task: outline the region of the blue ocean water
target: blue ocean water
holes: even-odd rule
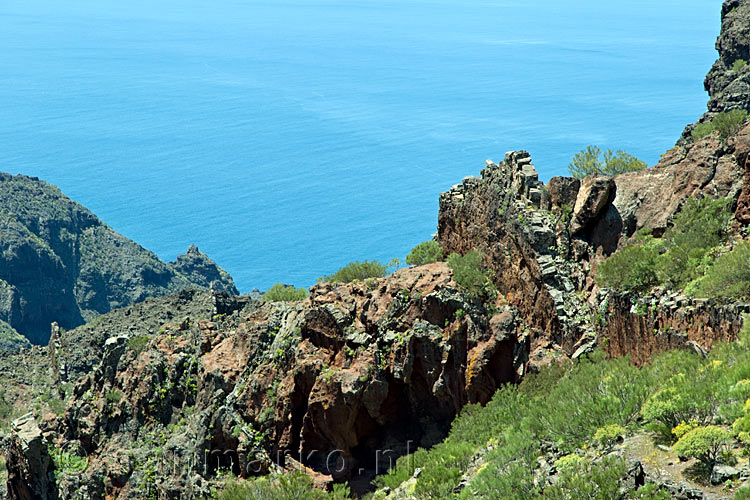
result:
[[[633,0],[626,2],[535,0],[216,0],[209,2],[194,0],[1,0],[0,5],[0,170],[40,176],[89,208],[118,231],[170,261],[194,242],[230,272],[243,292],[280,281],[306,287],[351,260],[400,258],[436,230],[438,194],[465,176],[478,173],[487,158],[501,160],[506,150],[528,149],[543,179],[566,173],[570,156],[588,144],[625,149],[652,164],[675,142],[683,127],[703,113],[707,97],[701,83],[716,55],[713,45],[719,30],[720,0]]]

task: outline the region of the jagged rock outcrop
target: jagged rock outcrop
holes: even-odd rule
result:
[[[708,110],[696,123],[700,123],[708,121],[718,113],[738,109],[750,110],[750,3],[746,0],[727,0],[722,4],[721,21],[721,32],[716,43],[716,48],[719,53],[719,57],[715,62],[706,77],[704,83],[705,90],[709,93]],[[688,125],[682,135],[681,142],[689,141],[694,125]]]
[[[437,239],[445,251],[463,253],[473,249],[482,250],[496,286],[507,302],[518,308],[525,323],[531,327],[532,365],[551,349],[575,357],[591,349],[597,336],[611,339],[611,354],[631,354],[641,363],[660,350],[695,341],[709,348],[714,340],[731,340],[739,330],[742,314],[736,313],[720,334],[716,324],[711,331],[714,335],[657,322],[656,328],[680,330],[687,340],[657,340],[650,323],[630,317],[630,305],[620,304],[622,309],[611,310],[615,302],[608,302],[609,295],[598,290],[592,278],[592,270],[598,261],[625,245],[638,229],[649,228],[658,236],[664,232],[689,197],[730,197],[738,221],[742,222],[749,209],[743,189],[748,155],[750,128],[748,123],[736,136],[723,141],[713,136],[672,148],[653,168],[613,177],[591,176],[581,180],[555,177],[546,186],[540,182],[527,151],[509,152],[501,164],[488,161],[479,178],[468,178],[441,196]],[[723,314],[708,304],[706,323],[725,322]],[[614,315],[618,320],[603,329],[605,313]],[[648,335],[639,335],[637,343],[628,335],[647,330]]]
[[[399,455],[443,440],[454,417],[465,404],[487,402],[499,385],[519,379],[528,359],[527,330],[514,307],[498,305],[491,316],[459,292],[445,263],[400,270],[391,276],[348,285],[319,283],[303,302],[271,304],[213,293],[213,298],[206,302],[205,291],[181,300],[186,316],[176,315],[160,327],[146,326],[163,317],[153,313],[155,302],[164,305],[167,298],[154,299],[104,316],[99,321],[61,335],[55,343],[56,359],[68,359],[67,352],[80,347],[82,337],[97,338],[99,365],[76,381],[73,400],[63,417],[46,418],[43,437],[51,448],[87,457],[87,468],[74,474],[58,473],[57,491],[61,500],[81,495],[91,498],[143,498],[158,491],[161,498],[197,498],[207,494],[219,468],[230,467],[239,475],[251,475],[280,465],[306,467],[317,474],[319,484],[380,473]],[[188,313],[203,308],[192,301],[219,303],[210,318],[200,319]],[[138,328],[132,331],[114,327],[127,317]]]
[[[56,489],[48,474],[53,468],[41,430],[34,419],[33,414],[28,414],[16,420],[11,425],[11,437],[1,444],[8,459],[6,466],[8,475],[7,490],[9,500],[53,500],[57,498]]]
[[[750,109],[750,73],[747,66],[737,69],[733,68],[737,61],[750,62],[750,3],[745,0],[731,0],[725,2],[722,7],[722,24],[721,33],[716,42],[716,48],[719,53],[719,57],[712,67],[705,80],[705,88],[710,96],[708,106],[709,112],[719,112],[734,109]]]
[[[658,235],[667,227],[688,197],[708,196],[714,198],[727,197],[737,201],[744,185],[746,154],[745,139],[750,132],[750,124],[746,124],[736,136],[722,142],[715,136],[708,136],[694,143],[679,145],[666,152],[655,167],[642,171],[624,174],[615,178],[617,195],[612,204],[622,222],[624,234],[628,235],[644,227],[653,228]]]
[[[102,313],[141,301],[148,297],[168,294],[189,286],[210,287],[237,293],[231,278],[212,261],[194,247],[174,263],[166,263],[134,242],[116,233],[85,208],[64,196],[57,188],[35,178],[0,173],[0,315],[0,319],[35,343],[43,344],[47,342],[51,322],[56,322],[66,329],[73,328]]]
[[[506,161],[498,164],[488,161],[481,178],[472,177],[464,179],[463,183],[452,187],[449,192],[441,194],[437,239],[447,254],[454,252],[463,254],[473,249],[480,249],[484,254],[487,266],[494,271],[493,281],[509,303],[521,310],[528,325],[539,332],[553,333],[559,330],[558,319],[554,312],[555,302],[545,287],[544,260],[540,263],[538,256],[552,258],[557,254],[554,228],[561,216],[548,211],[538,210],[542,202],[542,184],[527,152],[521,151],[506,154]]]
[[[186,253],[178,256],[175,262],[169,264],[172,269],[178,274],[183,276],[193,285],[204,288],[214,290],[223,290],[236,295],[238,293],[229,274],[218,266],[204,253],[199,250],[197,246],[191,244]]]
[[[437,238],[446,253],[480,249],[493,276],[493,281],[505,300],[519,309],[524,322],[531,327],[532,365],[543,361],[550,350],[577,357],[593,347],[597,337],[613,339],[611,354],[631,354],[642,363],[658,350],[685,344],[678,338],[666,341],[644,333],[636,343],[626,336],[630,327],[640,332],[651,328],[653,322],[631,317],[629,299],[608,301],[610,296],[596,288],[592,271],[600,260],[625,245],[638,229],[649,228],[657,238],[663,234],[689,197],[730,198],[737,225],[750,223],[750,181],[748,158],[750,151],[750,124],[746,123],[737,134],[722,140],[714,133],[697,141],[689,140],[691,126],[675,147],[665,153],[655,167],[614,177],[591,176],[582,180],[554,176],[545,187],[526,151],[507,152],[502,163],[488,161],[479,178],[470,177],[441,195]],[[722,31],[716,44],[720,57],[705,80],[711,99],[708,112],[701,120],[708,120],[718,112],[739,108],[750,109],[749,67],[735,68],[736,60],[750,60],[750,0],[727,0],[722,7]],[[728,340],[737,335],[739,316],[735,315],[721,334],[717,326],[709,333],[693,328],[683,331],[689,341],[709,344],[718,339]],[[726,320],[717,305],[707,304],[706,323]],[[604,314],[614,314],[616,326],[603,327]],[[611,310],[617,302],[623,309]],[[673,323],[662,318],[658,322]]]

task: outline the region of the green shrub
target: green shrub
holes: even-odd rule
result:
[[[615,152],[611,149],[604,152],[602,161],[602,152],[597,146],[587,146],[587,148],[575,154],[569,167],[569,171],[573,177],[582,178],[594,174],[613,176],[623,173],[645,169],[647,165],[642,161],[624,151],[620,150]]]
[[[347,283],[364,280],[370,278],[377,278],[384,277],[388,266],[375,260],[369,261],[367,260],[362,262],[358,261],[352,262],[330,275],[324,276],[321,280],[327,282],[336,282]]]
[[[737,245],[733,251],[718,258],[714,264],[708,270],[705,276],[697,285],[695,294],[700,297],[725,298],[750,298],[750,242],[742,242]]]
[[[589,463],[586,459],[577,454],[569,454],[563,456],[555,461],[555,468],[560,472],[572,471],[574,472],[584,468],[588,467]]]
[[[697,459],[710,468],[716,463],[721,453],[724,449],[730,438],[729,432],[717,426],[709,425],[710,426],[698,427],[688,432],[673,446],[674,451],[681,457],[692,457]]]
[[[63,475],[71,475],[80,473],[86,471],[88,467],[88,461],[87,457],[83,457],[69,453],[69,452],[50,446],[48,449],[49,455],[54,463],[56,476]]]
[[[312,480],[302,473],[294,472],[251,480],[240,481],[232,480],[227,483],[224,488],[217,496],[217,500],[342,500],[350,497],[350,492],[348,487],[339,484],[334,486],[333,492],[329,493],[319,490],[313,489]]]
[[[679,424],[672,428],[671,433],[678,440],[690,431],[698,427],[699,423],[694,418],[688,422],[683,421]]]
[[[689,420],[690,410],[690,403],[687,401],[676,387],[671,386],[659,390],[650,396],[641,409],[641,414],[646,421],[656,421],[660,422],[670,429],[677,427],[682,421]]]
[[[559,478],[555,484],[545,489],[539,500],[563,500],[580,499],[603,500],[618,500],[622,498],[620,491],[620,480],[626,472],[627,466],[623,460],[615,457],[605,457],[601,462],[589,466],[585,460],[560,471]]]
[[[710,134],[714,131],[718,131],[720,138],[725,139],[737,133],[746,119],[748,115],[746,110],[735,109],[727,112],[718,113],[711,121],[695,125],[692,134],[693,140],[698,140]]]
[[[295,301],[302,300],[308,296],[308,291],[303,288],[296,288],[293,286],[280,283],[276,283],[263,294],[263,300],[270,302]]]
[[[728,199],[689,198],[682,209],[675,217],[672,226],[667,230],[662,238],[654,238],[648,230],[643,230],[636,235],[635,242],[615,253],[597,266],[596,279],[600,286],[629,291],[644,292],[658,285],[666,286],[674,289],[683,289],[691,285],[691,294],[696,285],[691,283],[700,278],[710,269],[714,261],[712,251],[726,240],[727,230],[731,216]]]
[[[746,61],[742,59],[738,59],[733,63],[733,67],[732,68],[734,72],[739,72],[747,65],[747,61]]]
[[[449,255],[446,262],[453,272],[453,278],[460,288],[469,295],[476,298],[489,298],[494,291],[494,287],[488,277],[485,269],[482,264],[483,256],[481,252],[474,250],[462,256],[456,253]]]
[[[747,414],[735,420],[732,426],[732,429],[735,435],[739,435],[741,433],[750,433],[750,414]]]
[[[13,412],[13,405],[6,400],[6,389],[0,386],[0,424],[4,424],[9,419]]]
[[[105,400],[109,403],[115,404],[120,402],[123,399],[124,395],[121,390],[115,389],[111,389],[105,393]]]
[[[460,481],[462,476],[475,452],[475,447],[469,443],[463,442],[449,442],[438,444],[439,449],[435,451],[429,467],[424,468],[415,489],[417,498],[433,499],[446,498],[450,497],[455,487]]]
[[[704,274],[713,262],[713,257],[709,252],[715,247],[721,244],[726,240],[729,223],[732,216],[729,206],[730,200],[727,198],[713,199],[707,198],[689,198],[681,210],[675,217],[672,225],[665,234],[663,240],[663,253],[658,260],[657,272],[660,277],[660,284],[677,289],[684,288],[689,283]]]
[[[660,254],[660,243],[649,236],[646,240],[626,247],[615,253],[607,259],[599,264],[597,268],[595,278],[599,286],[621,290],[642,292],[648,290],[659,283],[657,272],[657,260]]]
[[[750,485],[745,485],[740,488],[736,490],[734,496],[733,495],[733,500],[750,500]]]
[[[650,483],[642,486],[638,489],[632,498],[635,500],[671,500],[671,495],[666,491],[660,490],[656,484]]]
[[[737,133],[746,119],[747,119],[748,114],[746,110],[735,109],[728,112],[720,113],[714,117],[713,122],[721,138],[725,139]]]
[[[697,141],[709,135],[715,131],[715,125],[709,121],[696,124],[692,130],[691,135],[694,141]]]
[[[411,265],[418,266],[440,261],[443,259],[443,250],[437,241],[432,240],[421,243],[414,247],[406,257],[406,264]]]
[[[597,429],[594,435],[594,441],[598,442],[606,449],[611,449],[617,442],[622,440],[626,434],[626,429],[620,425],[614,424],[609,424]]]
[[[149,343],[150,339],[149,335],[138,335],[129,338],[126,344],[128,348],[136,353],[136,355],[141,353]]]
[[[700,248],[712,247],[720,243],[725,239],[732,214],[729,208],[731,200],[727,198],[714,199],[707,197],[701,198],[688,198],[680,211],[675,216],[672,222],[672,226],[666,231],[665,238],[674,246],[680,246]]]

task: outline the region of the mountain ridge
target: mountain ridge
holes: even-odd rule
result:
[[[83,206],[69,199],[56,187],[34,177],[0,173],[0,252],[0,319],[35,343],[44,344],[49,339],[50,325],[54,321],[68,330],[115,308],[141,301],[147,297],[171,293],[190,286],[226,290],[234,294],[238,293],[230,276],[194,246],[172,263],[164,263],[156,255],[116,232]]]

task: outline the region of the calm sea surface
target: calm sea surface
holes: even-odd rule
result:
[[[652,164],[674,143],[684,126],[702,114],[707,98],[701,83],[716,55],[713,46],[719,30],[720,0],[632,0],[625,2],[538,0],[399,0],[263,1],[127,0],[0,0],[0,170],[42,177],[95,212],[115,229],[170,261],[194,242],[230,272],[243,292],[281,282],[307,286],[351,260],[403,258],[410,248],[436,231],[438,193],[483,168],[485,159],[502,160],[505,150],[529,150],[543,180],[566,173],[570,156],[588,144],[625,149]]]

